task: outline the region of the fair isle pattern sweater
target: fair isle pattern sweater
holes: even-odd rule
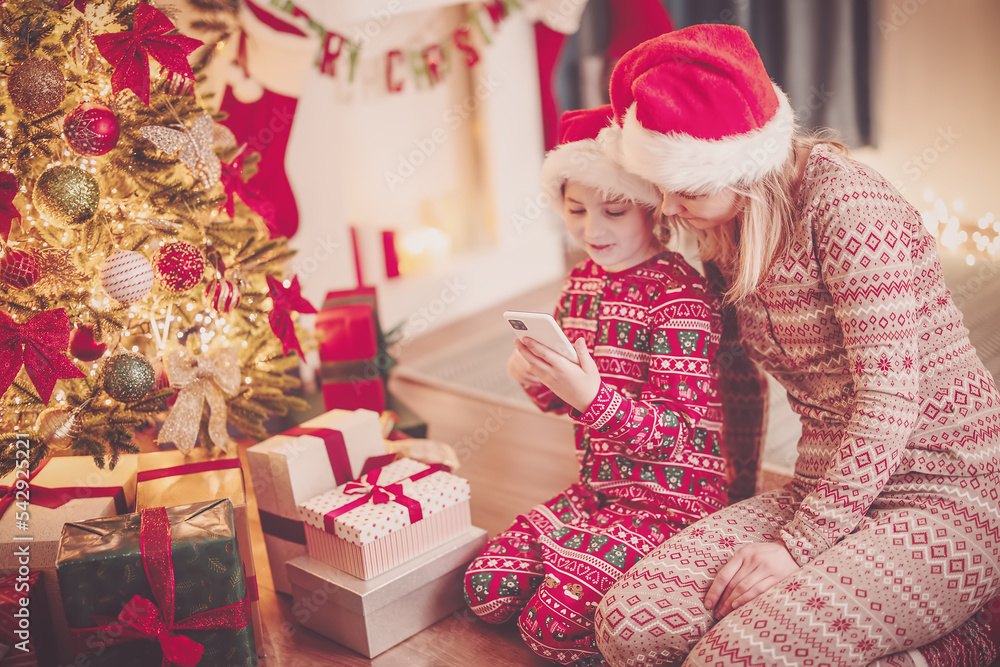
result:
[[[720,447],[721,412],[714,359],[720,340],[721,324],[716,297],[706,289],[704,279],[679,255],[666,251],[629,270],[610,274],[589,259],[574,268],[566,280],[554,316],[572,342],[583,336],[603,378],[597,397],[585,412],[578,414],[544,387],[530,393],[541,409],[570,413],[576,423],[575,436],[581,481],[610,500],[618,499],[649,510],[668,512],[676,520],[686,524],[726,506],[726,468]]]
[[[800,223],[796,225],[788,252],[777,260],[755,296],[736,304],[740,339],[746,353],[785,387],[792,407],[801,417],[803,427],[794,480],[809,493],[781,536],[799,564],[807,563],[852,531],[887,484],[898,483],[914,493],[933,476],[975,476],[995,471],[1000,453],[1000,396],[995,383],[971,345],[960,314],[946,289],[935,239],[925,230],[919,215],[892,186],[871,169],[820,145],[811,152],[800,191]]]

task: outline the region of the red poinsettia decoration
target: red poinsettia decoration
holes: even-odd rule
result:
[[[273,204],[262,196],[257,190],[244,181],[242,173],[244,162],[242,157],[238,156],[229,163],[224,163],[220,180],[224,186],[227,198],[220,206],[220,210],[224,210],[231,219],[234,215],[236,194],[254,212],[261,216],[269,230],[276,232],[276,210]]]
[[[0,172],[0,234],[5,242],[8,238],[14,219],[21,221],[21,216],[18,210],[13,204],[13,200],[16,196],[18,191],[18,183],[14,174],[8,171]]]
[[[283,348],[283,354],[287,355],[292,350],[297,351],[301,359],[304,355],[297,337],[291,317],[291,311],[306,313],[317,313],[316,309],[301,295],[299,282],[297,276],[293,277],[290,284],[287,288],[279,281],[269,274],[267,280],[273,305],[272,310],[269,314],[269,323],[274,333],[281,341]]]
[[[86,11],[86,7],[88,0],[59,0],[58,5],[59,9],[64,9],[72,3],[79,12],[83,13]]]
[[[177,28],[164,13],[148,4],[142,3],[136,8],[133,30],[97,35],[93,39],[100,53],[114,68],[111,80],[114,93],[127,88],[132,90],[144,103],[149,104],[150,78],[150,56],[167,70],[193,81],[195,76],[186,57],[204,42],[179,34],[167,35]]]
[[[40,397],[48,404],[57,379],[82,378],[86,375],[64,355],[69,343],[70,323],[64,308],[40,312],[23,323],[19,323],[0,310],[0,395],[6,392],[23,366]]]

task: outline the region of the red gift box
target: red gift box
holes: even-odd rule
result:
[[[52,663],[55,657],[49,655],[52,643],[51,630],[48,626],[48,614],[46,602],[38,580],[40,572],[32,572],[28,575],[12,574],[0,577],[0,667],[32,667]]]
[[[387,370],[389,359],[380,356],[379,344],[380,330],[377,313],[376,291],[374,287],[359,287],[351,290],[329,292],[322,308],[316,317],[315,332],[320,354],[323,398],[326,410],[340,409],[354,410],[363,408],[382,413],[386,405],[386,394],[383,376]]]

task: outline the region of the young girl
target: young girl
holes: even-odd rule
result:
[[[611,79],[611,99],[622,128],[623,164],[657,184],[665,197],[660,211],[703,233],[703,257],[712,260],[728,284],[727,301],[735,306],[741,343],[751,358],[783,384],[803,426],[793,481],[783,489],[761,495],[716,513],[661,545],[611,588],[596,612],[597,644],[611,665],[822,665],[914,665],[907,653],[957,629],[1000,588],[999,494],[1000,393],[974,350],[944,281],[936,245],[915,209],[878,173],[848,158],[836,145],[794,135],[794,117],[784,93],[772,84],[746,32],[732,26],[704,24],[667,34],[640,45],[618,63]]]
[[[579,354],[579,366],[532,339],[517,343],[508,370],[543,410],[569,413],[575,422],[579,481],[549,501],[516,518],[510,528],[496,536],[466,571],[466,596],[472,610],[483,619],[496,624],[515,617],[523,637],[537,654],[563,664],[602,664],[593,637],[592,612],[606,590],[643,555],[688,524],[726,505],[727,473],[720,445],[720,407],[713,361],[721,334],[716,298],[707,291],[702,277],[677,254],[664,250],[654,231],[660,197],[651,185],[624,172],[616,163],[610,105],[596,109],[568,112],[561,118],[560,145],[547,155],[542,173],[546,188],[561,207],[567,230],[591,257],[572,270],[559,300],[555,316]],[[736,487],[747,489],[745,478]]]

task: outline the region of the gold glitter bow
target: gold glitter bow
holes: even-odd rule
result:
[[[224,395],[234,396],[240,386],[240,371],[237,354],[234,350],[225,349],[212,356],[195,356],[185,350],[176,350],[168,354],[165,361],[167,373],[172,386],[179,390],[177,398],[159,433],[158,442],[162,445],[170,442],[185,454],[194,449],[205,401],[210,409],[208,433],[214,445],[227,452],[232,444],[227,432],[227,409]]]

